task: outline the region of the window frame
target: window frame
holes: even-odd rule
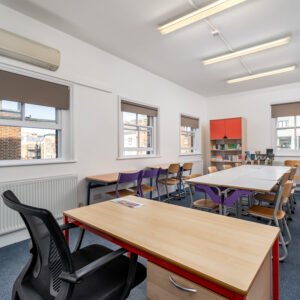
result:
[[[179,155],[182,156],[201,155],[201,121],[199,117],[194,115],[190,115],[185,113],[180,113],[179,116]],[[194,128],[195,130],[195,132],[194,137],[195,135],[194,146],[192,147],[181,147],[181,131],[182,133],[181,126],[181,117],[183,116],[189,117],[191,118],[195,118],[199,120],[199,128]],[[191,152],[182,152],[183,149],[192,149],[195,151]],[[190,127],[190,128],[194,129],[191,127]]]
[[[157,109],[157,117],[153,117],[153,126],[139,125],[128,125],[133,126],[147,128],[152,128],[152,143],[153,147],[149,148],[132,147],[128,148],[124,148],[124,130],[123,117],[123,113],[121,110],[121,104],[122,100],[130,102],[134,104],[146,106],[150,106],[149,104],[119,96],[118,99],[118,118],[119,122],[118,139],[118,155],[117,159],[129,159],[144,158],[159,157],[158,142],[159,115],[159,107],[152,105],[151,106],[152,107]],[[153,153],[149,154],[131,155],[125,155],[124,152],[127,151],[149,151],[153,149]]]
[[[13,160],[0,160],[0,167],[35,165],[51,164],[72,163],[77,161],[74,157],[75,154],[74,149],[73,122],[73,100],[74,86],[71,82],[51,76],[12,66],[5,66],[0,63],[0,70],[6,71],[34,78],[68,86],[69,87],[70,103],[69,110],[64,110],[56,109],[56,122],[45,120],[37,120],[33,119],[31,120],[25,119],[25,103],[21,103],[21,118],[16,119],[12,118],[0,118],[0,125],[3,126],[22,127],[37,128],[59,130],[58,141],[58,149],[57,158],[53,159]],[[6,98],[1,100],[7,100]],[[12,98],[10,101],[14,101]]]
[[[297,137],[296,132],[297,129],[300,129],[300,126],[297,126],[296,117],[298,116],[286,116],[289,117],[294,117],[294,126],[290,127],[277,127],[277,119],[279,118],[272,118],[272,143],[274,151],[276,156],[300,156],[300,149],[297,150],[296,148],[297,144],[296,137]],[[294,132],[294,145],[295,149],[283,149],[277,148],[277,139],[278,135],[277,134],[278,130],[283,130],[285,129],[292,129]]]

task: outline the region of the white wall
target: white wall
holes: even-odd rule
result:
[[[208,99],[208,118],[213,119],[237,117],[244,117],[247,121],[247,148],[251,151],[259,150],[265,152],[267,148],[273,148],[272,133],[271,104],[298,101],[300,100],[300,83],[295,83],[287,85],[241,93],[222,96],[214,97]],[[289,159],[300,159],[300,158],[286,157],[276,157],[274,164],[282,164],[283,161]]]
[[[98,88],[107,88],[113,93],[106,93],[97,89],[75,84],[73,104],[74,110],[74,134],[75,158],[78,162],[61,165],[52,165],[5,167],[0,167],[0,181],[6,181],[74,173],[79,175],[79,201],[86,201],[85,176],[124,170],[142,168],[149,164],[154,164],[162,162],[170,162],[200,160],[202,155],[185,157],[179,156],[179,136],[180,112],[199,117],[203,128],[202,138],[204,139],[207,125],[206,99],[199,95],[103,51],[4,6],[0,5],[0,27],[15,33],[61,50],[61,65],[57,72],[48,71],[12,60],[0,57],[0,62],[61,78],[90,84]],[[160,107],[160,158],[125,160],[117,160],[118,152],[118,116],[117,111],[118,95],[138,101],[155,105]]]

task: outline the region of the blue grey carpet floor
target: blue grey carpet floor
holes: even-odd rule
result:
[[[292,241],[288,248],[289,255],[285,262],[280,263],[280,300],[300,300],[300,196],[298,196],[298,205],[296,205],[296,211],[294,216],[293,214],[293,221],[289,222],[289,227],[291,231],[293,240]],[[6,300],[11,299],[11,292],[14,281],[26,263],[29,257],[28,244],[28,240],[27,240],[6,247],[0,248],[0,300]],[[94,243],[98,243],[106,246],[112,249],[117,249],[117,246],[99,237],[87,232],[84,238],[83,246]],[[145,281],[134,289],[131,293],[128,299],[133,300],[146,300],[146,281]],[[71,248],[74,247],[78,233],[78,229],[70,230],[70,244]],[[180,201],[172,201],[172,205],[189,206],[189,197]],[[199,199],[200,195],[196,193],[195,199]],[[140,261],[145,264],[145,260],[141,258]]]

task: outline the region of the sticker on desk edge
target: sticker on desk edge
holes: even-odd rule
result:
[[[126,207],[135,208],[143,206],[144,204],[133,201],[130,201],[126,199],[119,198],[117,199],[110,200],[110,201],[126,206]]]

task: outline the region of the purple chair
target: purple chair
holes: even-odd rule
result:
[[[112,197],[117,198],[123,197],[131,195],[136,195],[136,191],[134,191],[127,189],[123,189],[119,190],[119,184],[123,183],[127,183],[136,181],[137,182],[138,190],[139,195],[140,193],[140,184],[139,186],[140,179],[142,175],[143,171],[138,171],[140,172],[128,173],[119,173],[118,179],[116,185],[115,191],[113,192],[108,192],[107,194],[111,195]]]
[[[220,214],[222,211],[222,195],[221,195],[212,187],[200,184],[196,184],[195,187],[195,191],[202,192],[209,195],[211,199],[200,199],[193,202],[191,202],[191,207],[207,210],[212,210],[219,211]],[[193,198],[191,192],[191,188],[190,190],[190,199],[192,200]]]
[[[153,179],[155,180],[156,191],[157,191],[159,202],[160,200],[160,194],[159,190],[158,179],[161,173],[161,168],[157,169],[148,169],[141,171],[143,172],[139,183],[138,181],[138,185],[132,188],[134,190],[139,193],[140,197],[144,197],[144,193],[146,193],[153,192],[155,189],[152,185]],[[150,185],[142,184],[143,179],[150,179]]]

